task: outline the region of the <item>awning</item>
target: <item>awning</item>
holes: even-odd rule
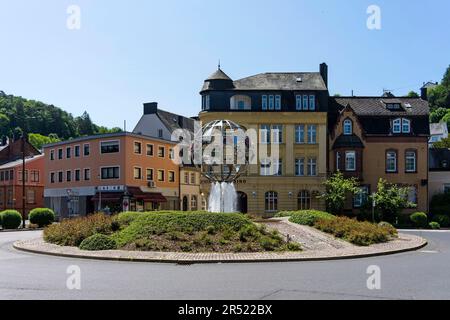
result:
[[[140,200],[142,200],[150,202],[155,202],[160,203],[167,202],[167,199],[160,193],[155,193],[143,192],[140,188],[136,187],[128,187],[128,193],[130,193],[131,197]]]

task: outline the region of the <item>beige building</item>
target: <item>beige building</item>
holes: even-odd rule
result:
[[[450,149],[441,149],[434,148],[430,149],[429,182],[429,198],[431,202],[433,196],[444,193],[450,193]]]
[[[180,200],[181,202],[180,207],[182,211],[188,211],[207,210],[207,199],[201,194],[200,187],[201,176],[200,172],[197,168],[190,166],[182,166],[180,170]]]

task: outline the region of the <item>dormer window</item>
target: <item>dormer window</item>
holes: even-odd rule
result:
[[[352,121],[350,119],[346,119],[343,124],[343,127],[344,135],[351,135],[353,134]]]
[[[399,103],[387,103],[386,106],[387,109],[392,110],[397,110],[401,109],[401,104]]]
[[[243,95],[234,95],[230,100],[231,111],[232,110],[251,110],[251,99],[249,96]]]
[[[394,120],[392,130],[394,134],[404,133],[407,134],[411,132],[411,121],[407,119],[401,118]]]

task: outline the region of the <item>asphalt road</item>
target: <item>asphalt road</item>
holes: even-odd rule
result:
[[[389,256],[363,259],[319,262],[191,265],[115,262],[72,259],[31,254],[17,251],[12,248],[13,241],[39,237],[39,232],[14,232],[12,233],[0,233],[0,299],[189,299],[354,299],[450,299],[450,232],[413,232],[428,239],[430,244],[420,251]],[[367,268],[372,265],[380,266],[381,272],[381,290],[371,290],[367,289]],[[68,266],[79,266],[81,273],[81,290],[69,290],[66,285]]]

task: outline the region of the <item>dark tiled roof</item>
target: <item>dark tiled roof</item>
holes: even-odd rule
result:
[[[228,75],[219,68],[219,69],[207,78],[206,81],[217,80],[232,80]]]
[[[431,148],[429,152],[430,155],[429,166],[430,171],[450,171],[450,149]]]
[[[169,130],[172,132],[178,129],[186,129],[193,133],[194,129],[194,120],[183,116],[172,113],[159,109],[158,108],[157,113],[157,114],[160,119],[167,128]]]
[[[389,135],[391,131],[391,117],[383,117],[367,116],[362,117],[358,117],[361,124],[364,130],[365,134],[372,135]],[[408,117],[411,121],[411,132],[413,136],[422,135],[420,136],[425,136],[429,135],[429,122],[428,117],[422,116],[423,117],[416,116],[414,117]],[[405,135],[410,137],[410,134]]]
[[[340,135],[336,140],[333,146],[333,149],[344,148],[364,148],[364,145],[359,137],[355,135]]]
[[[427,101],[417,98],[406,98],[400,97],[396,98],[374,97],[333,97],[331,100],[337,110],[341,110],[349,104],[357,116],[429,116],[429,106]],[[400,110],[390,110],[386,108],[386,103],[401,103],[402,107]]]
[[[234,81],[234,85],[237,90],[304,90],[328,90],[320,73],[263,73]]]

